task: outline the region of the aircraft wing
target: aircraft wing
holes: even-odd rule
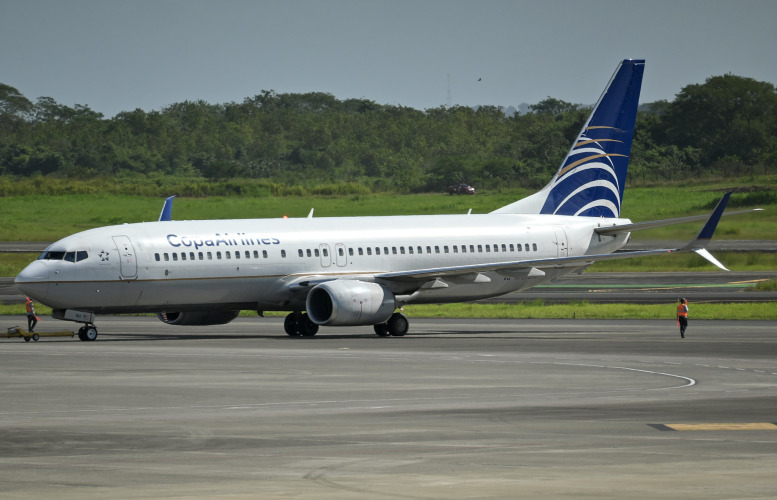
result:
[[[472,278],[473,282],[487,278],[479,276],[479,273],[495,271],[510,276],[527,276],[536,275],[544,268],[575,267],[587,266],[598,261],[622,259],[678,252],[695,252],[723,270],[729,271],[707,251],[706,247],[714,232],[732,193],[727,192],[709,216],[700,216],[708,221],[693,241],[680,248],[624,252],[516,261],[413,270],[378,274],[374,278],[392,281],[420,281],[446,277],[467,276]],[[598,233],[605,234],[628,231],[636,226],[658,223],[664,223],[640,228],[655,227],[698,220],[698,216],[683,218],[593,229]],[[728,214],[751,212],[751,209]]]

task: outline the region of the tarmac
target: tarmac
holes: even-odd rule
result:
[[[0,339],[0,498],[300,498],[333,499],[640,498],[663,499],[774,498],[777,487],[777,350],[774,321],[690,321],[686,339],[680,339],[675,321],[512,320],[411,320],[411,334],[401,338],[378,338],[369,327],[325,328],[314,338],[290,338],[283,333],[282,318],[243,318],[218,327],[174,327],[150,317],[100,317],[97,342],[44,337],[38,342]],[[59,329],[68,324],[43,318],[36,330]]]

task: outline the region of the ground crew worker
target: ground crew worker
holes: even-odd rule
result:
[[[688,323],[688,309],[687,302],[685,298],[680,298],[677,307],[677,311],[678,325],[680,329],[681,338],[685,338],[684,333],[687,327]]]
[[[28,331],[32,333],[38,321],[35,313],[34,306],[34,301],[30,298],[26,296],[26,312],[28,323]]]

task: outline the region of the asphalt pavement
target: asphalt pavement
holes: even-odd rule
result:
[[[312,338],[290,338],[283,333],[282,318],[243,318],[219,327],[174,327],[150,317],[105,317],[99,319],[100,336],[96,342],[44,337],[38,342],[0,340],[0,498],[296,498],[341,499],[531,498],[670,499],[773,498],[777,487],[777,351],[773,321],[691,321],[686,339],[680,339],[674,321],[508,320],[414,320],[407,338],[378,338],[370,328],[327,328]],[[61,327],[43,319],[40,332]]]

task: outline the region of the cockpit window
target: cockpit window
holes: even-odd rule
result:
[[[88,258],[88,251],[73,251],[69,252],[59,251],[45,251],[40,255],[39,260],[64,260],[70,262],[79,262]]]
[[[41,255],[41,259],[48,260],[62,260],[64,257],[66,252],[60,251],[46,251],[48,252],[43,252],[45,253]]]

